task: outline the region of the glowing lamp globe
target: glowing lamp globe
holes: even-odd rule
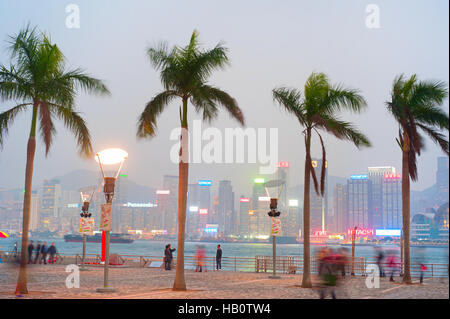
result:
[[[98,162],[104,165],[109,165],[121,163],[123,161],[128,158],[128,153],[125,151],[121,149],[117,148],[109,148],[111,149],[106,149],[97,153],[95,158],[97,162]]]

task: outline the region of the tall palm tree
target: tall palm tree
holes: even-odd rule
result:
[[[320,130],[330,133],[341,140],[348,140],[358,147],[365,146],[370,146],[369,140],[350,123],[341,120],[337,117],[336,113],[342,110],[348,110],[354,112],[359,112],[366,107],[366,102],[357,90],[347,89],[340,85],[331,85],[326,75],[322,73],[312,73],[305,84],[303,98],[299,90],[283,87],[272,90],[274,101],[279,103],[288,112],[294,115],[304,129],[303,132],[306,152],[304,174],[304,195],[303,218],[303,236],[304,240],[303,259],[304,264],[302,282],[302,287],[311,289],[310,260],[310,175],[313,179],[316,194],[323,196],[324,192],[326,161],[326,153]],[[322,161],[320,185],[313,169],[311,155],[311,139],[314,132],[318,135],[322,149]]]
[[[418,81],[416,75],[412,75],[409,79],[405,79],[404,75],[400,75],[395,78],[392,89],[391,96],[391,100],[386,102],[387,108],[399,125],[399,135],[396,140],[402,151],[402,208],[403,230],[404,252],[404,271],[403,282],[411,285],[410,262],[410,178],[414,181],[418,179],[416,154],[420,156],[421,152],[424,148],[423,137],[419,132],[422,131],[438,144],[445,153],[449,156],[449,142],[441,131],[449,131],[449,116],[440,108],[448,95],[448,90],[444,82],[438,81]]]
[[[48,154],[56,131],[53,122],[55,117],[63,121],[64,125],[75,135],[79,153],[83,156],[89,156],[93,155],[90,134],[84,120],[75,109],[75,98],[78,88],[91,93],[108,94],[108,90],[102,82],[83,73],[81,69],[65,71],[65,58],[57,46],[45,35],[28,26],[22,30],[15,36],[9,38],[11,57],[11,63],[9,67],[0,64],[0,98],[5,101],[11,100],[19,104],[0,114],[0,145],[1,147],[9,128],[18,114],[32,108],[32,119],[27,148],[27,158],[26,163],[21,254],[19,276],[15,294],[28,294],[26,273],[28,237],[30,216],[30,204],[32,187],[33,165],[36,146],[36,129],[38,121],[41,135],[46,148],[46,156]]]
[[[207,81],[212,72],[217,69],[223,69],[229,62],[226,48],[220,43],[210,50],[201,50],[198,41],[198,32],[194,30],[187,46],[183,47],[175,46],[169,50],[167,44],[163,42],[156,46],[148,49],[147,53],[150,60],[155,69],[160,70],[160,77],[164,90],[152,98],[146,105],[138,120],[138,138],[154,137],[158,117],[169,103],[177,99],[181,99],[182,105],[180,109],[180,124],[182,133],[180,137],[178,203],[178,239],[176,273],[173,290],[186,290],[186,286],[184,274],[184,246],[186,211],[186,200],[188,180],[189,159],[188,138],[188,120],[187,116],[189,100],[193,106],[196,112],[201,112],[204,120],[210,121],[218,115],[218,106],[222,106],[240,123],[244,126],[244,117],[235,99],[225,92],[215,87],[208,85]]]

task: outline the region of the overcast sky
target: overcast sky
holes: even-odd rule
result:
[[[387,112],[385,105],[394,77],[402,72],[409,76],[416,72],[420,79],[437,79],[449,82],[449,5],[447,0],[415,1],[336,0],[306,1],[210,1],[102,1],[60,0],[48,1],[2,0],[0,4],[0,64],[9,65],[9,56],[5,49],[7,36],[15,34],[29,22],[48,34],[66,56],[69,68],[82,67],[91,75],[105,80],[112,94],[105,98],[82,95],[77,98],[77,108],[82,111],[91,131],[95,151],[114,146],[127,150],[129,154],[125,167],[130,179],[144,185],[159,187],[164,174],[178,174],[178,166],[169,161],[169,152],[174,143],[169,138],[171,130],[179,125],[178,102],[172,104],[159,119],[157,136],[153,140],[137,141],[136,136],[136,122],[147,101],[162,89],[157,72],[151,67],[145,52],[147,47],[164,39],[171,45],[186,45],[193,30],[197,29],[204,47],[211,48],[222,40],[228,48],[232,66],[213,75],[209,82],[223,89],[236,98],[245,115],[248,128],[279,128],[279,160],[291,162],[290,184],[303,184],[304,144],[298,122],[272,102],[272,88],[282,85],[303,89],[305,81],[312,71],[325,72],[333,82],[360,89],[370,107],[361,115],[343,115],[344,119],[352,120],[371,140],[373,147],[359,151],[354,146],[325,135],[329,174],[343,177],[366,172],[368,166],[391,165],[401,169],[401,153],[395,141],[398,131],[397,125]],[[43,145],[39,141],[35,158],[34,185],[39,185],[43,179],[64,174],[76,169],[98,170],[96,162],[78,158],[73,136],[59,123],[56,128],[58,132],[49,156],[45,158]],[[0,187],[23,187],[27,139],[30,127],[31,111],[19,116],[12,126],[0,155]],[[191,164],[190,182],[202,178],[231,179],[237,195],[250,193],[251,178],[258,174],[259,164]],[[419,181],[411,186],[415,190],[421,190],[435,183],[436,158],[444,154],[428,139],[426,150],[418,160]],[[73,2],[80,8],[80,29],[67,28],[65,7]],[[367,4],[377,4],[380,10],[380,29],[371,29],[366,26]],[[239,126],[223,111],[212,125],[221,129]],[[316,139],[312,154],[320,157],[320,148]],[[14,105],[0,102],[0,113]],[[192,110],[189,114],[190,121],[200,117]],[[444,106],[448,113],[448,100]]]

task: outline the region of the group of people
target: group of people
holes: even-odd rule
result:
[[[46,263],[52,264],[56,262],[56,255],[57,251],[54,243],[52,242],[50,246],[48,247],[45,241],[41,244],[39,240],[35,248],[33,241],[30,241],[28,248],[28,264],[35,263],[43,264],[48,264]],[[33,260],[33,252],[35,252],[35,256]]]
[[[336,299],[335,289],[338,284],[338,279],[346,277],[346,268],[348,264],[349,260],[346,248],[341,248],[335,251],[327,247],[323,247],[319,252],[317,257],[318,265],[318,273],[321,279],[321,283],[320,298],[324,299],[329,291],[333,299]]]
[[[206,251],[204,246],[197,246],[196,253],[196,267],[195,271],[198,272],[207,271],[206,265],[204,260],[206,255]],[[165,270],[171,270],[171,266],[173,258],[173,252],[177,249],[173,248],[172,249],[170,244],[165,245],[164,258],[164,266]],[[220,245],[218,245],[216,253],[216,270],[222,270],[221,260],[222,262],[222,250]]]

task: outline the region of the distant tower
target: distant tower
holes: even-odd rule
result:
[[[347,205],[347,189],[346,185],[340,184],[336,184],[334,188],[333,204],[334,216],[334,226],[335,232],[339,233],[343,233],[345,234],[350,226],[348,226]]]
[[[236,223],[234,211],[234,195],[231,184],[231,181],[227,180],[219,181],[218,210],[219,222],[218,220],[219,227],[226,236],[234,233]]]
[[[372,202],[372,182],[369,180],[368,175],[352,175],[347,181],[347,201],[348,215],[347,224],[348,228],[352,228],[356,226],[359,228],[372,228],[371,217],[370,215]]]
[[[392,229],[393,228],[402,228],[402,180],[400,174],[385,174],[382,181],[382,228]]]
[[[327,223],[328,201],[328,172],[327,161],[325,164],[325,180],[324,197],[321,196],[316,193],[313,181],[311,177],[310,188],[310,226],[311,232],[322,230],[327,230]],[[320,184],[322,165],[322,160],[318,159],[312,159],[312,165],[319,184],[319,194],[320,192]]]
[[[436,174],[437,194],[438,205],[448,202],[449,196],[449,157],[437,157],[437,170]]]
[[[374,228],[384,228],[383,223],[383,197],[382,186],[385,174],[396,174],[396,169],[391,166],[381,166],[379,167],[368,167],[368,171],[369,179],[372,185],[372,222]]]

